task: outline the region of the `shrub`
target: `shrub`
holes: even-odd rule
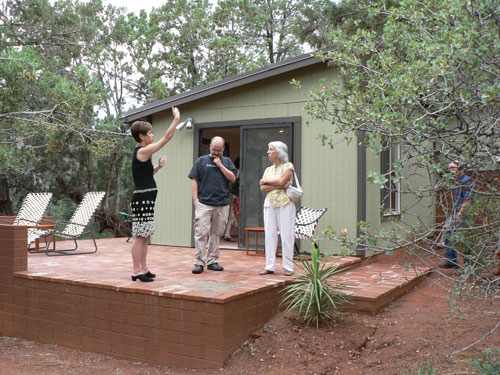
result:
[[[500,349],[494,350],[490,348],[483,352],[483,356],[482,359],[472,361],[472,366],[476,369],[478,374],[485,375],[496,375],[500,374]]]
[[[463,255],[465,262],[464,272],[467,274],[476,274],[480,275],[482,271],[490,274],[498,268],[499,259],[497,253],[499,249],[500,217],[500,200],[495,197],[484,196],[476,194],[473,199],[473,203],[465,209],[463,218],[464,223],[450,238],[452,246]]]
[[[313,242],[314,247],[311,253],[311,261],[307,260],[300,256],[298,261],[295,262],[296,266],[296,273],[298,276],[292,283],[284,288],[284,294],[281,304],[286,307],[285,312],[294,311],[308,325],[314,322],[318,328],[321,323],[332,319],[334,315],[338,312],[338,305],[348,302],[347,297],[340,291],[340,287],[333,283],[332,276],[339,272],[338,266],[330,264],[328,262],[329,257],[322,257],[319,252],[316,242]]]
[[[420,361],[418,367],[412,370],[407,370],[402,373],[402,375],[433,375],[437,373],[432,363],[423,361]]]

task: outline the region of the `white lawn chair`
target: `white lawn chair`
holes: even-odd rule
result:
[[[42,237],[48,238],[45,251],[47,255],[78,255],[95,253],[97,250],[97,246],[94,234],[89,223],[105,194],[104,192],[87,192],[72,217],[68,222],[58,221],[55,224],[55,229],[44,231],[40,233]],[[91,234],[94,244],[94,251],[76,252],[78,246],[77,239],[85,235]],[[54,236],[56,236],[68,240],[74,240],[75,248],[51,250],[49,249],[51,241],[54,241]],[[65,228],[61,231],[57,230],[58,224],[66,224]]]
[[[46,210],[52,198],[53,194],[48,192],[42,193],[28,193],[25,198],[19,211],[16,217],[12,223],[14,225],[37,227],[41,221],[44,213]],[[36,232],[37,228],[28,228],[28,250],[31,243],[32,243],[39,237]]]
[[[28,193],[24,200],[20,209],[12,225],[34,225],[38,224],[41,220],[46,209],[52,197],[52,193]]]

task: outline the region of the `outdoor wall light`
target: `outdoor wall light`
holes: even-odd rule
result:
[[[179,131],[180,131],[185,127],[187,131],[192,131],[193,129],[194,120],[190,117],[185,120],[185,121],[180,123],[176,126],[176,130]]]

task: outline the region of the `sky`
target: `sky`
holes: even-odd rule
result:
[[[118,7],[125,7],[129,12],[133,12],[139,14],[141,9],[143,9],[149,13],[153,7],[158,8],[160,7],[165,3],[161,0],[103,0],[103,4],[111,4]],[[217,0],[210,0],[209,2],[212,4],[217,3]]]
[[[149,13],[153,7],[157,8],[162,5],[162,0],[107,0],[103,0],[103,4],[111,4],[118,7],[126,7],[129,12],[133,12],[139,14],[140,10],[143,9]]]
[[[149,13],[153,7],[158,8],[164,3],[160,0],[103,0],[103,4],[111,4],[118,7],[125,7],[129,11],[139,14],[140,10],[143,9]],[[217,0],[211,0],[210,3],[217,3]],[[329,0],[337,3],[341,0]]]

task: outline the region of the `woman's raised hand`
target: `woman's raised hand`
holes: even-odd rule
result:
[[[175,119],[178,120],[180,119],[180,112],[178,108],[176,107],[172,107],[172,112]]]

